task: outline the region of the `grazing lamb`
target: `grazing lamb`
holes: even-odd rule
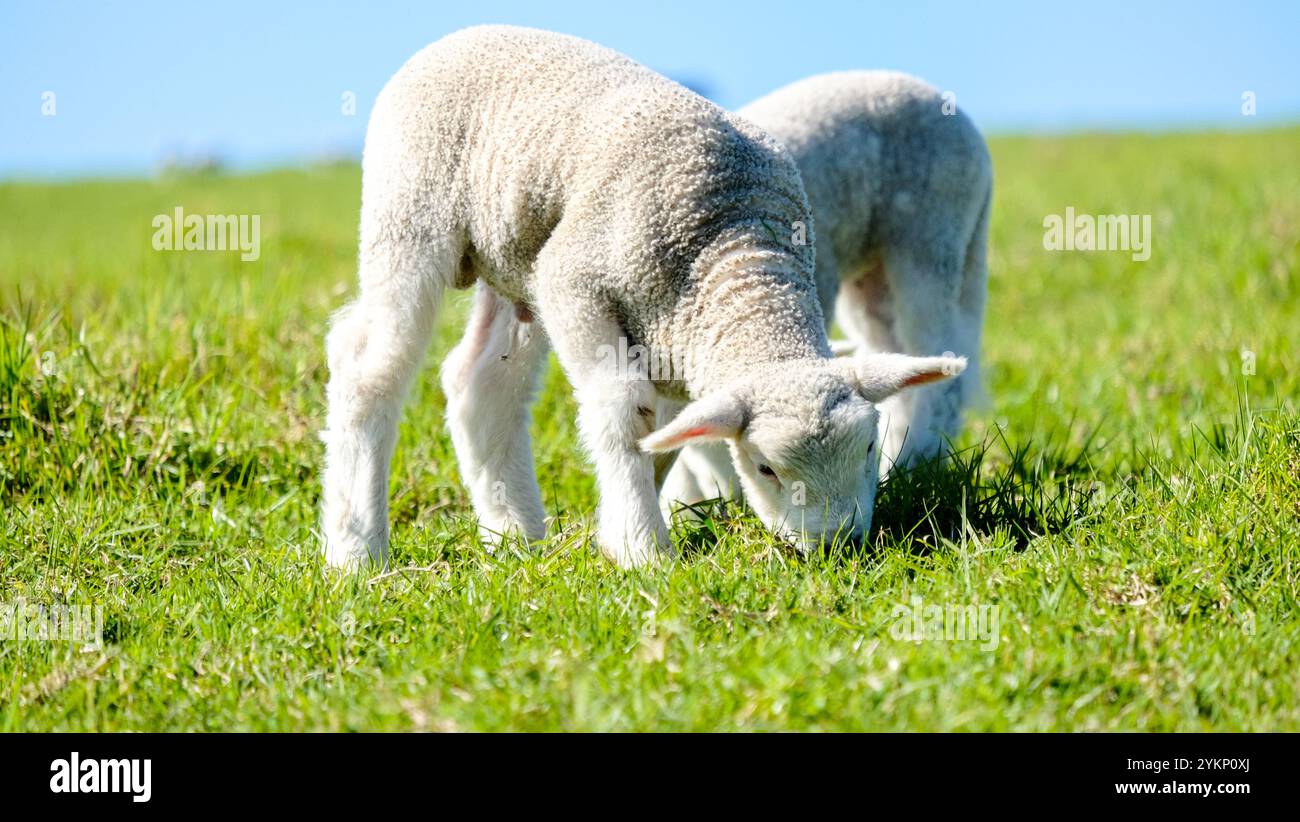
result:
[[[933,87],[909,75],[879,70],[820,75],[791,84],[744,107],[739,114],[767,131],[787,148],[799,166],[817,229],[816,282],[825,317],[834,316],[855,347],[914,354],[953,351],[967,355],[970,365],[960,377],[934,390],[899,394],[881,403],[882,471],[940,453],[947,436],[956,436],[963,410],[979,392],[979,356],[986,290],[986,252],[992,173],[987,146],[971,121]],[[673,501],[691,503],[739,490],[724,451],[712,445],[684,448],[662,493],[666,511]]]
[[[441,369],[448,420],[461,471],[485,536],[543,539],[546,527],[527,426],[539,368],[552,345],[577,397],[581,438],[594,461],[600,497],[596,538],[603,552],[623,566],[645,564],[671,552],[668,530],[657,505],[656,456],[693,442],[727,440],[754,507],[777,533],[807,543],[866,532],[874,499],[875,403],[910,385],[942,379],[964,367],[958,358],[888,356],[833,359],[815,286],[811,245],[797,245],[791,226],[811,219],[796,165],[764,132],[619,54],[580,39],[522,28],[490,26],[456,32],[419,52],[389,81],[373,107],[364,153],[358,299],[337,313],[326,344],[330,374],[322,514],[327,562],[340,567],[387,559],[387,481],[403,396],[421,362],[445,288],[477,288],[467,330]],[[629,345],[671,354],[682,365],[665,376],[609,356]],[[652,431],[658,397],[689,402],[672,423]]]

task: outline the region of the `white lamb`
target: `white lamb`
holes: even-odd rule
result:
[[[595,464],[600,497],[596,537],[603,552],[625,567],[670,554],[669,534],[658,507],[655,452],[670,452],[688,443],[727,440],[753,506],[777,533],[806,544],[866,532],[874,500],[877,403],[907,385],[942,379],[964,366],[959,358],[890,356],[832,359],[813,277],[812,245],[797,245],[790,227],[811,219],[796,167],[762,131],[613,51],[572,37],[513,27],[464,29],[414,55],[381,92],[371,117],[364,156],[358,299],[337,314],[326,345],[330,372],[322,512],[327,562],[340,567],[387,559],[387,480],[403,396],[423,357],[443,291],[478,284],[465,337],[442,365],[448,419],[463,478],[486,536],[543,539],[546,527],[527,427],[539,369],[552,345],[578,399],[581,437]],[[671,354],[681,367],[666,376],[609,357],[629,344]],[[691,401],[671,424],[651,431],[658,398]]]
[[[789,150],[800,170],[817,228],[816,271],[818,293],[826,318],[833,314],[855,348],[916,354],[955,350],[969,357],[966,372],[938,389],[900,394],[881,403],[882,471],[941,453],[945,439],[958,433],[962,412],[979,392],[979,352],[986,293],[986,250],[992,179],[991,163],[985,142],[970,120],[935,88],[911,76],[894,72],[862,71],[820,75],[797,82],[755,101],[738,112],[777,139]],[[665,511],[675,502],[691,503],[740,490],[722,448],[695,445],[684,450],[663,487]]]

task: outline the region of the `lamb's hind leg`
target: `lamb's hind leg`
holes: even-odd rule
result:
[[[836,320],[851,342],[850,351],[891,352],[905,351],[903,343],[895,334],[894,296],[891,292],[883,261],[878,256],[843,282],[836,301]],[[908,410],[905,406],[906,395],[898,395],[878,404],[881,451],[881,477],[887,475],[903,444],[906,435]]]
[[[403,398],[427,350],[432,324],[455,256],[451,251],[436,244],[410,241],[375,244],[362,250],[360,269],[361,295],[334,316],[326,344],[330,377],[327,389],[328,412],[326,427],[321,436],[326,448],[322,495],[322,524],[326,562],[335,567],[353,567],[369,560],[382,564],[386,561],[388,540],[388,478]]]
[[[900,415],[907,423],[906,439],[896,451],[895,461],[901,464],[943,453],[945,440],[959,433],[963,412],[981,396],[981,342],[987,287],[986,263],[991,191],[985,190],[982,200],[968,201],[961,213],[935,210],[937,230],[902,243],[886,255],[887,277],[894,296],[892,332],[900,340],[902,352],[919,356],[949,351],[967,358],[967,368],[956,378],[934,386],[901,393],[891,399],[903,409]],[[891,454],[887,442],[884,455]]]
[[[980,337],[980,318],[971,316],[962,303],[965,245],[947,248],[936,243],[922,253],[894,252],[887,256],[886,267],[894,314],[892,328],[901,352],[918,356],[951,353],[968,358],[968,369],[961,376],[934,386],[922,387],[901,393],[887,400],[881,414],[889,413],[891,428],[885,436],[882,458],[884,466],[905,465],[943,454],[947,439],[958,435],[962,414],[977,384]]]
[[[537,391],[537,375],[545,361],[548,346],[543,332],[527,313],[479,282],[472,311],[463,339],[442,364],[442,383],[447,399],[447,417],[463,482],[469,489],[484,540],[494,546],[512,533],[534,542],[545,538],[545,516],[535,470],[529,428],[531,406]]]

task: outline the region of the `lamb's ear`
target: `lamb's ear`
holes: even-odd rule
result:
[[[854,357],[853,369],[861,394],[870,402],[879,402],[906,388],[948,379],[963,372],[967,363],[966,358],[952,356],[918,357],[895,353],[871,353]]]
[[[669,423],[642,439],[639,444],[642,450],[648,453],[665,452],[675,450],[690,444],[737,438],[743,431],[748,420],[748,406],[740,397],[730,392],[720,392],[702,398],[689,404]]]

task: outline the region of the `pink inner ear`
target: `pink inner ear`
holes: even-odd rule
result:
[[[715,433],[712,427],[703,425],[690,428],[682,433],[678,438],[681,440],[692,439],[703,436],[707,436]]]
[[[717,432],[714,427],[707,425],[699,425],[688,429],[682,432],[671,440],[671,445],[676,447],[696,438],[710,436],[716,436]]]
[[[906,388],[938,381],[944,379],[947,375],[941,370],[920,373],[910,377],[903,381],[901,388]]]
[[[712,426],[704,425],[699,425],[685,430],[669,439],[659,443],[655,448],[660,449],[668,450],[681,447],[691,440],[700,437],[714,435],[716,432]]]

